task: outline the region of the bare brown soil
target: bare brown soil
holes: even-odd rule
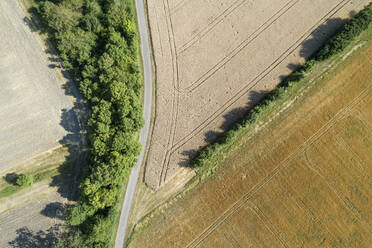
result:
[[[369,247],[372,243],[372,186],[372,69],[372,41],[348,56],[343,63],[325,74],[301,97],[262,130],[257,133],[253,130],[244,137],[236,150],[224,160],[220,171],[215,175],[176,203],[155,221],[132,242],[128,247],[315,247]]]
[[[214,139],[220,132],[225,130],[267,91],[275,87],[280,81],[281,76],[286,75],[308,56],[349,16],[367,4],[369,0],[350,1],[346,0],[316,0],[312,1],[298,0],[255,1],[251,0],[219,0],[209,1],[191,0],[187,1],[155,0],[147,0],[157,75],[156,114],[153,132],[145,174],[145,183],[155,189],[173,177],[182,166],[188,166],[190,157],[194,156],[198,149]]]

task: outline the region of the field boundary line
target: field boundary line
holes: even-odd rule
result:
[[[359,114],[358,116],[363,124],[365,125],[368,130],[369,128],[369,130],[372,134],[372,120],[368,120],[368,119],[365,115],[361,109],[359,109],[358,114]]]
[[[307,153],[309,147],[307,147],[304,152],[305,162],[305,166],[311,170],[320,177],[343,204],[350,214],[351,214],[355,217],[364,229],[368,232],[372,233],[368,226],[368,223],[365,222],[360,214],[356,214],[350,206],[347,199],[348,199],[340,189],[339,191],[339,185],[337,182],[328,180],[327,178],[333,178],[329,174],[323,171],[320,166],[319,166],[314,162],[312,162]],[[357,154],[353,151],[351,149],[343,138],[338,135],[336,135],[335,141],[340,145],[344,147],[342,148],[352,156],[352,157],[356,157],[357,163],[358,163],[357,167],[362,167],[362,172],[364,169],[363,162]],[[356,105],[362,101],[363,97],[361,96],[350,109],[347,109],[344,118],[350,115],[355,109]],[[368,97],[370,92],[369,91],[365,97]],[[339,139],[343,140],[341,145]],[[368,89],[370,87],[370,86],[366,88]],[[359,175],[358,179],[359,177],[363,175]]]
[[[358,166],[361,171],[365,171],[365,162],[360,158],[358,154],[355,153],[347,143],[341,136],[337,135],[335,138],[337,143],[341,146],[344,147],[345,150],[351,154],[351,156],[355,157],[358,164]]]
[[[294,188],[290,187],[290,191],[293,195],[294,201],[299,208],[302,209],[307,216],[311,218],[314,222],[319,223],[320,223],[327,233],[335,239],[336,239],[336,237],[322,221],[313,213],[311,209],[307,207],[303,201],[302,201],[298,195],[293,189]]]
[[[350,207],[350,204],[343,198],[347,198],[336,188],[338,187],[337,183],[328,181],[323,174],[323,173],[319,167],[320,166],[315,165],[307,159],[307,163],[304,165],[307,167],[311,170],[322,179],[331,191],[332,192],[336,195],[336,197],[344,206],[351,215],[353,215],[360,224],[363,229],[370,233],[372,233],[372,231],[367,227],[365,221],[353,211]],[[312,165],[307,165],[310,163]]]
[[[285,159],[266,176],[263,180],[252,187],[250,191],[245,194],[220,216],[196,238],[192,241],[185,247],[189,248],[193,248],[198,246],[212,233],[222,224],[229,218],[237,212],[242,207],[247,204],[251,197],[262,188],[269,182],[278,174],[285,168],[289,166],[290,162],[295,158],[300,155],[310,146],[314,143],[331,129],[341,120],[346,116],[349,112],[362,98],[368,90],[372,89],[372,84],[365,89],[346,106],[342,109],[330,120],[319,129],[301,145]]]
[[[230,230],[229,234],[229,238],[228,236],[227,234],[229,233],[225,232],[224,235],[225,238],[233,248],[235,248],[235,246],[236,244],[238,248],[242,248],[241,247],[239,243],[234,237],[234,236]]]

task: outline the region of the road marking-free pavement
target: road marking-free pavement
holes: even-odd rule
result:
[[[141,142],[142,150],[136,165],[132,170],[129,179],[123,204],[121,212],[120,219],[115,242],[115,248],[123,248],[125,240],[125,235],[127,231],[128,222],[130,211],[134,196],[136,186],[139,176],[141,167],[144,157],[150,127],[152,104],[152,93],[153,81],[151,59],[151,52],[150,48],[145,9],[143,0],[135,0],[138,21],[138,25],[140,37],[141,45],[140,44],[143,65],[144,89],[144,119],[145,123],[143,128],[141,129],[139,141]]]

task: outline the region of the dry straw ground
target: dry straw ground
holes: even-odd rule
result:
[[[280,77],[287,74],[300,62],[318,48],[322,41],[342,23],[342,19],[361,9],[369,0],[352,1],[348,0],[279,0],[267,1],[245,0],[215,0],[211,1],[191,0],[147,0],[157,76],[156,114],[152,139],[145,174],[145,182],[153,188],[157,188],[177,174],[181,168],[187,166],[190,159],[200,147],[205,145],[223,131],[261,97],[264,92],[270,90],[280,82]]]
[[[31,173],[51,170],[72,160],[70,144],[81,142],[78,135],[80,130],[74,110],[76,92],[68,78],[63,78],[58,58],[49,50],[34,24],[26,12],[22,10],[22,5],[29,2],[13,0],[0,0],[0,7],[0,151],[0,191],[9,185],[4,179],[9,174]],[[65,208],[64,204],[68,204],[71,197],[69,189],[74,184],[75,174],[67,174],[68,180],[58,175],[39,182],[10,196],[0,199],[0,247],[41,247],[50,248],[56,242],[59,225],[63,223]],[[62,145],[68,146],[58,149],[53,149]]]
[[[30,22],[16,0],[2,0],[0,4],[0,33],[2,37],[0,41],[0,158],[0,173],[18,166],[27,160],[49,150],[60,146],[64,137],[71,132],[76,132],[76,127],[72,130],[66,126],[66,118],[73,107],[73,98],[69,95],[67,87],[63,84],[55,70],[51,68],[53,63],[48,56],[41,42],[35,34]]]
[[[212,178],[180,200],[163,214],[132,242],[129,247],[304,247],[371,247],[372,241],[372,106],[372,41],[366,42],[362,40],[363,48],[353,49],[354,53],[345,55],[345,61],[313,82],[312,86],[288,108],[259,132],[252,131],[242,138],[240,145],[223,161],[222,169]],[[372,37],[371,28],[367,36]],[[315,70],[322,69],[320,64]],[[338,61],[342,61],[342,55]]]

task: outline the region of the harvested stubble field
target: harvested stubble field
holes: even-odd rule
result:
[[[0,206],[1,210],[8,205],[13,205],[12,208],[4,212],[0,212],[0,247],[5,248],[24,248],[28,247],[33,248],[52,248],[56,242],[60,228],[64,222],[65,209],[64,205],[69,202],[59,193],[57,187],[50,187],[50,181],[39,183],[14,195],[14,199],[6,199]]]
[[[73,98],[69,95],[67,87],[60,80],[55,70],[51,68],[54,63],[49,59],[41,42],[33,31],[31,23],[24,13],[16,0],[1,0],[0,5],[0,33],[2,37],[0,41],[0,155],[0,173],[7,171],[44,152],[60,146],[63,138],[70,133],[78,132],[76,121],[71,110],[73,106]]]
[[[76,173],[72,168],[78,163],[76,154],[72,154],[68,148],[64,147],[45,154],[41,155],[30,160],[11,172],[16,174],[27,173],[34,175],[35,180],[33,185],[29,187],[18,189],[10,195],[0,197],[0,247],[39,247],[52,248],[56,241],[62,225],[63,225],[67,206],[73,204],[72,197],[75,187],[74,177]],[[11,185],[14,187],[12,182],[6,182],[6,173],[0,173],[0,192],[5,187]]]
[[[235,145],[235,149],[222,162],[221,169],[211,178],[181,199],[158,218],[129,245],[129,247],[300,247],[371,247],[372,241],[372,114],[372,29],[370,28],[351,52],[345,53],[331,63],[320,64],[311,72],[315,75],[326,66],[333,65],[327,72],[322,74],[314,81],[309,78],[310,86],[302,91],[291,105],[283,104],[284,111],[272,110],[281,114],[273,119],[269,116],[264,117],[270,122],[259,131],[251,130]]]
[[[191,0],[187,1],[179,0],[147,0],[157,76],[156,114],[145,174],[145,183],[153,188],[157,188],[177,174],[181,168],[187,166],[191,157],[203,146],[214,139],[220,132],[225,130],[235,121],[266,92],[272,89],[279,83],[282,76],[286,75],[308,56],[313,53],[332,32],[343,23],[343,19],[364,7],[370,0],[351,1],[347,0],[284,0],[264,1],[242,0],[219,0],[209,1]]]
[[[77,102],[76,95],[76,90],[68,79],[62,77],[59,61],[46,44],[38,35],[39,31],[31,20],[22,9],[22,5],[16,0],[0,0],[0,7],[0,144],[0,191],[11,184],[5,180],[8,174],[33,173],[54,170],[61,165],[72,161],[73,144],[80,142],[80,129],[74,109],[74,102]],[[4,195],[0,200],[0,247],[53,247],[57,237],[58,226],[63,223],[64,215],[64,204],[68,204],[71,197],[68,187],[74,185],[74,175],[68,174],[68,180],[61,176],[59,170],[55,173],[27,188],[19,189],[12,196]],[[59,147],[66,143],[67,147]]]

